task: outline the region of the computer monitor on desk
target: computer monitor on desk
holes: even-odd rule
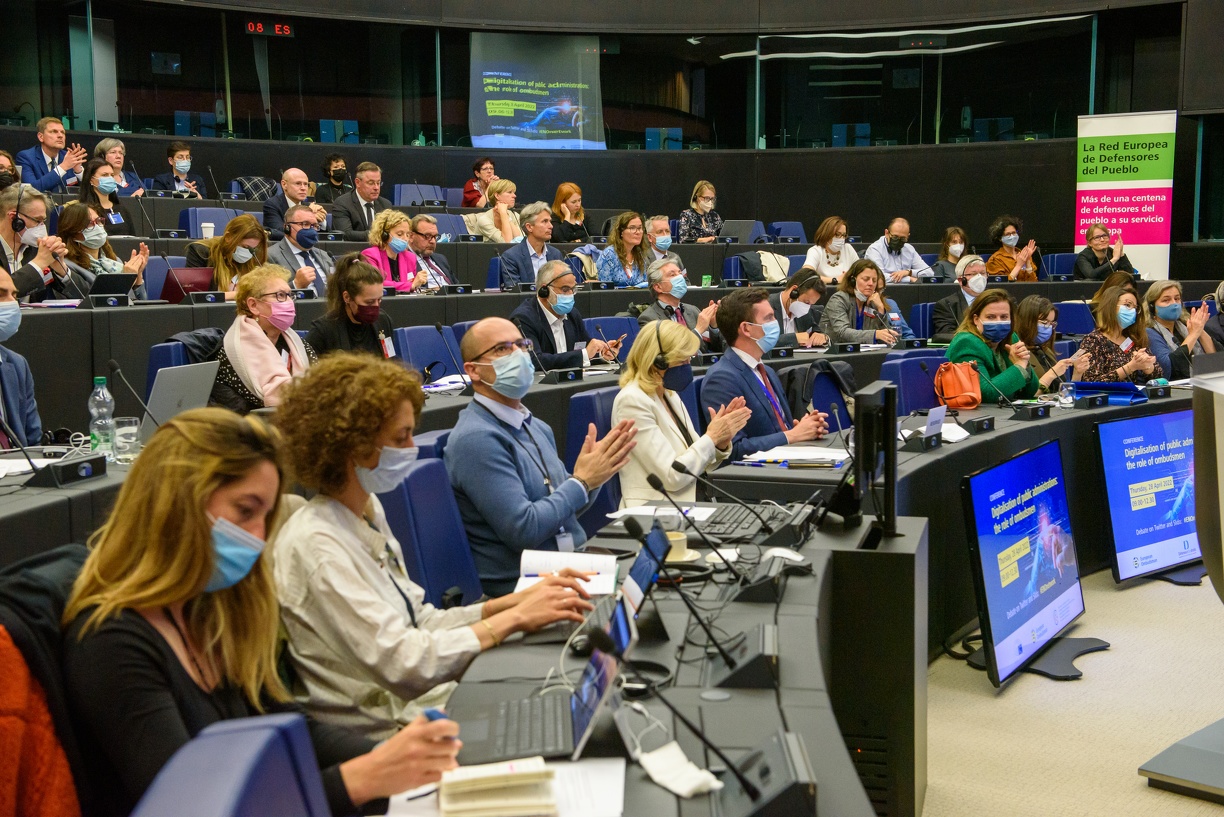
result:
[[[860,503],[870,491],[882,535],[896,535],[897,386],[889,381],[877,381],[855,393],[855,403],[852,499]],[[877,500],[875,482],[877,477],[883,480],[882,498]],[[879,537],[868,537],[866,547],[872,547],[872,542],[878,543]],[[845,516],[838,508],[834,506],[833,511]]]

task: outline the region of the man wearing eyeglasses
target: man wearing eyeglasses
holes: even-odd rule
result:
[[[675,254],[669,252],[648,267],[647,278],[651,290],[656,296],[656,302],[646,307],[637,317],[640,326],[659,320],[672,321],[683,325],[699,336],[701,353],[722,352],[724,345],[721,336],[714,324],[718,303],[710,299],[707,306],[699,309],[695,304],[683,304],[681,300],[687,292],[689,284],[682,260]]]
[[[602,485],[627,463],[636,432],[631,421],[618,422],[604,438],[597,441],[595,425],[591,424],[571,473],[559,458],[552,429],[521,403],[534,381],[530,338],[524,337],[514,323],[500,318],[487,318],[474,324],[464,335],[460,349],[466,375],[471,379],[476,396],[461,412],[442,454],[485,593],[495,597],[514,591],[523,549],[572,551],[587,539],[577,517],[594,502]]]
[[[540,269],[537,280],[540,285],[535,295],[527,299],[511,313],[510,319],[533,344],[535,368],[545,370],[579,368],[589,366],[593,360],[614,361],[620,349],[621,339],[607,341],[591,338],[575,305],[576,275],[567,263],[560,260],[546,262]]]
[[[426,289],[436,289],[456,283],[446,258],[436,252],[439,235],[436,217],[426,214],[420,214],[411,219],[408,242],[417,259],[417,270],[425,269],[427,273]]]
[[[294,286],[309,286],[317,292],[319,298],[326,298],[327,281],[334,271],[334,260],[329,254],[316,246],[318,242],[317,221],[310,205],[298,205],[289,208],[285,215],[283,238],[268,249],[268,263],[280,265],[295,272]]]
[[[67,247],[58,236],[48,235],[46,222],[52,205],[48,196],[25,184],[15,184],[0,192],[0,267],[13,278],[17,299],[40,300],[46,296],[47,288],[51,287],[55,294],[62,294],[69,279],[70,273],[63,260],[67,254]]]

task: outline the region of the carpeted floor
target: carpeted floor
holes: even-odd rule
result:
[[[1085,675],[1076,681],[1059,682],[1024,672],[1001,691],[995,691],[984,673],[944,656],[930,666],[928,719],[929,781],[924,817],[1102,815],[1106,817],[1175,817],[1224,814],[1224,807],[1153,789],[1137,773],[1137,767],[1174,742],[1224,717],[1224,607],[1206,578],[1200,587],[1179,587],[1165,582],[1140,580],[1135,586],[1117,589],[1107,569],[1083,579],[1086,611],[1070,635],[1101,638],[1113,645],[1109,650],[1082,656],[1075,663]]]

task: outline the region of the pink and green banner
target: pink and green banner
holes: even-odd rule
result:
[[[1095,222],[1109,229],[1111,245],[1121,238],[1126,256],[1145,279],[1167,279],[1176,120],[1176,111],[1162,112],[1080,116],[1078,122],[1076,227],[1075,244],[1078,251],[1086,247],[1086,229]]]

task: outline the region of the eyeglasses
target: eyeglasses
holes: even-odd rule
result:
[[[550,284],[550,289],[562,295],[573,295],[578,289],[578,287],[572,286],[552,287]]]
[[[430,242],[436,242],[439,237],[439,233],[428,234],[424,233],[414,230],[414,234],[418,236],[424,240]]]
[[[644,227],[640,226],[630,226],[624,228],[622,232],[643,232]]]
[[[530,353],[533,349],[533,343],[530,339],[520,338],[520,339],[498,343],[475,356],[474,361],[487,356],[491,356],[496,359],[510,354],[517,349]]]
[[[308,228],[313,227],[318,223],[314,221],[296,221],[294,222],[287,222],[287,225],[300,227],[301,228]]]
[[[282,303],[294,299],[292,292],[282,291],[277,291],[275,292],[267,292],[257,296],[260,298],[272,297],[277,301]]]
[[[89,227],[104,226],[106,222],[106,219],[99,217],[91,220],[87,223]]]
[[[1108,240],[1109,236],[1108,234],[1099,234],[1088,239],[1093,242],[1101,240]]]
[[[1039,320],[1038,324],[1042,326],[1046,326],[1052,328],[1056,327],[1058,322],[1056,318],[1053,320]]]
[[[23,219],[33,222],[36,226],[44,224],[47,220],[47,215],[40,218],[32,216],[26,213],[20,213]]]
[[[700,201],[712,204],[716,203],[717,200],[716,197],[699,197],[699,201]]]

